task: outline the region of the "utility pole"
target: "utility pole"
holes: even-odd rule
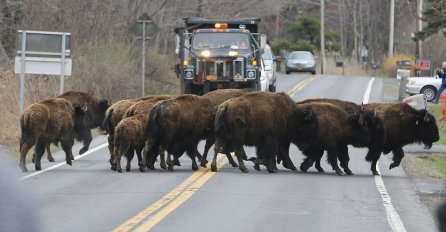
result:
[[[390,21],[389,26],[390,30],[389,31],[389,45],[388,56],[389,58],[393,56],[393,52],[394,46],[393,48],[394,42],[394,13],[395,9],[394,4],[395,6],[395,0],[390,0]]]
[[[421,17],[422,19],[423,0],[417,0],[417,12],[416,27],[416,31],[418,32],[422,30],[422,22]],[[416,40],[416,55],[415,53],[416,58],[421,58],[422,54],[421,45],[421,40]]]
[[[338,0],[338,7],[340,19],[340,32],[341,50],[341,56],[343,57],[345,55],[344,40],[344,18],[343,1],[345,0]]]
[[[321,36],[320,40],[321,54],[321,74],[324,74],[325,62],[325,43],[324,26],[324,0],[321,0],[320,2],[321,20],[321,29],[320,36]]]

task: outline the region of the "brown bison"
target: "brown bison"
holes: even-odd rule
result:
[[[144,167],[147,161],[153,161],[154,154],[162,147],[166,149],[168,153],[167,161],[168,169],[172,172],[174,163],[185,151],[192,161],[192,169],[197,171],[198,167],[195,158],[201,159],[201,155],[197,152],[197,146],[200,140],[207,138],[208,134],[212,133],[212,127],[209,119],[212,114],[212,105],[209,99],[205,97],[189,94],[185,94],[169,100],[165,100],[158,103],[154,106],[150,114],[145,136],[146,140],[145,144],[143,162],[140,163],[140,171],[144,171]],[[171,154],[173,155],[174,161],[171,160]]]
[[[79,154],[83,154],[87,151],[92,140],[91,129],[98,127],[103,131],[102,122],[105,117],[105,113],[107,109],[110,105],[110,101],[105,99],[100,100],[96,98],[96,97],[89,93],[78,91],[68,91],[57,97],[62,98],[68,101],[73,105],[87,106],[88,110],[85,114],[82,122],[74,132],[76,140],[83,141],[84,146],[80,149]],[[50,142],[45,145],[47,153],[47,158],[50,162],[54,162],[54,159],[51,153],[50,148]],[[33,163],[35,159],[35,153],[33,156]]]
[[[54,98],[33,104],[26,108],[20,117],[21,132],[20,149],[20,161],[19,166],[23,172],[27,171],[25,159],[28,152],[35,144],[35,150],[36,154],[35,165],[35,170],[41,170],[41,159],[45,150],[45,145],[51,143],[56,143],[60,142],[65,153],[67,164],[71,165],[72,152],[71,149],[74,143],[74,131],[79,130],[82,126],[84,114],[87,112],[88,107],[86,106],[82,107],[78,105],[73,105],[67,100],[60,98]]]
[[[326,149],[327,151],[328,161],[338,175],[345,175],[340,169],[338,165],[337,160],[339,153],[349,145],[358,146],[364,146],[370,143],[371,137],[369,128],[363,119],[362,112],[352,115],[343,109],[335,105],[328,103],[315,102],[313,103],[297,104],[306,107],[310,107],[317,116],[319,127],[316,139],[311,142],[309,146],[304,147],[297,145],[306,157],[321,157]],[[348,167],[348,160],[345,160],[345,156],[339,156],[342,166]]]
[[[308,99],[297,103],[299,104],[312,103],[319,102],[333,104],[340,107],[346,111],[352,116],[357,115],[360,117],[362,117],[369,129],[370,135],[370,144],[363,144],[363,146],[369,148],[378,147],[383,145],[385,140],[385,132],[383,123],[375,111],[368,110],[364,110],[363,105],[358,105],[352,102],[345,101],[337,99]],[[348,148],[345,144],[345,146],[339,147],[339,151],[338,158],[343,161],[339,163],[344,170],[347,175],[353,175],[352,171],[348,167],[349,158],[348,153]],[[320,161],[322,157],[314,157],[312,153],[311,156],[305,159],[303,163],[301,164],[300,168],[304,173],[312,166],[312,162],[316,160],[316,169],[320,172],[324,171],[320,165]]]
[[[203,96],[209,99],[212,105],[212,114],[210,117],[210,125],[214,126],[215,115],[218,109],[219,105],[226,101],[226,100],[244,95],[244,94],[252,92],[252,89],[222,89],[220,90],[213,91],[203,95]],[[201,166],[206,168],[207,160],[207,155],[210,149],[215,141],[214,134],[210,133],[208,138],[206,140],[205,149],[201,161]],[[230,154],[226,154],[228,159],[230,163],[234,168],[239,166],[235,163]]]
[[[388,169],[398,167],[404,155],[403,146],[414,143],[423,143],[427,149],[431,148],[433,143],[439,140],[439,133],[435,118],[433,115],[424,110],[417,110],[404,103],[371,103],[365,105],[365,110],[376,111],[383,122],[386,134],[384,145],[370,148],[366,156],[366,160],[371,161],[372,165],[371,169],[374,175],[379,175],[376,169],[376,164],[380,157],[381,153],[387,154],[392,151],[393,153],[393,162]]]
[[[296,169],[289,158],[288,153],[289,147],[291,142],[303,146],[309,143],[316,135],[318,128],[316,117],[309,108],[303,107],[296,105],[290,97],[283,93],[258,92],[254,92],[235,98],[229,100],[220,105],[216,115],[214,129],[216,144],[215,152],[213,160],[211,164],[211,170],[216,171],[216,158],[219,146],[226,150],[234,151],[239,163],[239,169],[243,172],[249,172],[243,162],[243,145],[252,146],[256,146],[258,158],[266,161],[269,172],[276,172],[274,163],[275,157],[279,152],[285,153],[285,163],[290,164],[289,168],[294,170]]]
[[[126,171],[130,171],[130,164],[133,157],[133,149],[136,153],[138,158],[138,163],[142,161],[141,154],[144,147],[144,134],[149,114],[154,104],[155,104],[159,101],[173,98],[173,96],[159,96],[143,101],[138,102],[132,106],[126,111],[125,116],[118,124],[115,129],[114,136],[114,149],[113,153],[114,161],[114,165],[112,165],[112,169],[122,173],[120,162],[122,156],[126,153],[127,161]],[[161,155],[161,161],[160,166],[164,169],[166,168],[164,156],[164,151]]]
[[[115,128],[118,124],[125,116],[128,109],[135,104],[141,101],[152,99],[157,96],[146,96],[148,97],[138,98],[134,99],[122,100],[114,104],[107,109],[105,118],[103,122],[103,127],[108,134],[108,146],[110,154],[110,158],[109,161],[113,170],[114,164],[113,165],[114,160],[113,156],[114,146],[114,134]],[[133,156],[133,151],[129,150],[129,156]]]

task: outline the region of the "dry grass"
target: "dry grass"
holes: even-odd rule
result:
[[[111,41],[111,42],[99,45],[91,45],[77,49],[77,53],[73,53],[73,76],[66,77],[64,90],[78,90],[92,93],[99,98],[110,99],[114,102],[125,99],[141,96],[141,66],[139,54],[137,48],[132,48],[130,44]],[[19,76],[13,72],[13,61],[0,52],[0,74],[0,101],[2,105],[0,112],[0,143],[13,153],[18,152],[20,134],[19,119],[19,90],[20,80]],[[159,94],[177,94],[179,90],[179,82],[173,70],[175,59],[166,55],[153,53],[148,50],[146,61],[146,95]],[[25,106],[59,95],[59,76],[33,75],[26,75],[25,86]]]

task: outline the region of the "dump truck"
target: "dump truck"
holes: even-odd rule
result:
[[[212,20],[192,17],[184,18],[185,27],[175,28],[176,38],[176,54],[178,54],[179,62],[176,66],[176,72],[180,82],[182,94],[193,94],[202,95],[217,89],[238,88],[248,88],[256,90],[260,90],[260,69],[261,55],[266,44],[266,35],[258,33],[260,18],[249,18],[225,20]]]

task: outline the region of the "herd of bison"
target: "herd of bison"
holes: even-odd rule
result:
[[[203,96],[185,94],[177,96],[166,95],[145,97],[136,99],[122,100],[113,104],[107,99],[100,100],[91,94],[78,91],[67,92],[57,97],[33,104],[26,108],[20,117],[21,132],[20,149],[20,169],[26,173],[26,156],[30,149],[35,146],[33,158],[36,170],[41,170],[41,159],[46,149],[49,161],[54,161],[49,148],[51,143],[61,146],[65,153],[66,164],[72,165],[73,155],[71,150],[75,140],[82,141],[83,145],[78,154],[82,154],[87,151],[92,140],[91,129],[98,127],[108,135],[109,161],[112,170],[122,172],[121,163],[122,155],[127,158],[126,171],[130,171],[132,157],[137,154],[139,169],[143,173],[146,168],[155,170],[155,162],[159,161],[161,168],[173,171],[174,166],[181,165],[178,159],[186,152],[192,161],[192,170],[198,170],[197,159],[204,168],[207,164],[207,154],[214,144],[214,154],[211,164],[211,171],[217,171],[217,153],[226,154],[229,163],[243,172],[249,172],[243,161],[252,161],[258,171],[263,164],[269,172],[277,172],[277,163],[288,169],[297,170],[290,158],[289,149],[291,143],[295,144],[306,157],[300,166],[301,171],[305,172],[315,163],[316,170],[323,172],[320,163],[325,150],[327,153],[327,159],[333,169],[338,175],[353,174],[349,167],[348,145],[367,148],[366,160],[371,162],[371,170],[374,175],[379,175],[375,165],[382,154],[393,153],[393,162],[389,169],[399,166],[404,154],[402,147],[408,144],[421,143],[428,149],[440,138],[435,117],[425,110],[417,110],[404,103],[374,103],[362,105],[335,99],[307,99],[297,103],[284,93],[261,92],[248,90],[226,89],[211,92]],[[248,159],[243,146],[255,146],[257,155]],[[201,139],[207,141],[202,156],[196,148]],[[231,152],[235,153],[236,163],[231,156]]]

